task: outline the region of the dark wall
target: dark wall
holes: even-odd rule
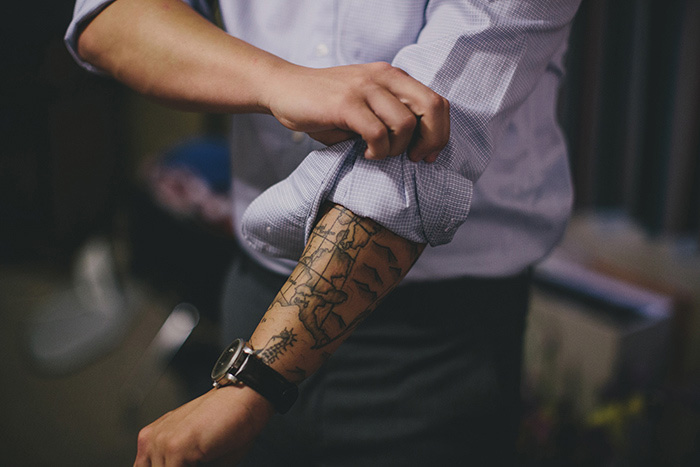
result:
[[[584,0],[573,27],[568,62],[569,71],[561,105],[561,119],[570,142],[570,151],[579,209],[609,209],[631,216],[653,233],[700,236],[700,59],[700,0]]]
[[[82,71],[74,62],[63,45],[62,38],[72,13],[73,1],[56,1],[40,2],[13,2],[2,27],[2,72],[0,76],[0,127],[3,135],[0,150],[0,262],[38,256],[61,257],[73,250],[89,232],[106,227],[111,222],[122,166],[120,130],[122,126],[120,115],[122,89],[113,81],[97,78]]]

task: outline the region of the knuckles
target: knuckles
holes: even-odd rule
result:
[[[179,436],[173,436],[163,441],[163,446],[166,453],[166,458],[185,459],[188,451],[190,450],[189,445],[190,444],[186,438]]]
[[[388,136],[388,130],[386,126],[379,122],[377,123],[371,124],[368,128],[366,132],[366,136],[369,140],[376,141],[382,140]]]
[[[441,117],[448,117],[449,111],[449,101],[445,98],[434,92],[432,92],[427,98],[427,103],[428,108],[432,110],[435,114]]]
[[[152,429],[149,425],[140,430],[137,440],[138,451],[147,451],[151,444],[152,434]]]
[[[392,73],[400,69],[393,66],[387,62],[374,62],[366,65],[372,72],[376,74]]]
[[[413,132],[417,124],[417,117],[411,113],[407,113],[398,120],[395,126],[394,131],[399,134],[409,134]]]
[[[419,151],[431,153],[443,149],[449,139],[449,118],[450,104],[448,100],[424,85],[415,87],[413,82],[410,88],[414,90],[410,95],[398,99],[410,110],[401,116],[394,116],[390,122],[380,121],[368,124],[363,129],[353,128],[372,148],[372,159],[381,159],[385,157],[399,155],[407,149],[406,145],[419,126],[419,117],[430,119],[432,130],[420,135],[422,149]],[[417,81],[404,71],[386,62],[375,62],[370,64],[350,65],[345,70],[353,69],[353,72],[345,76],[346,85],[338,95],[335,108],[347,112],[367,105],[367,96],[377,92],[377,88],[387,89],[388,83],[407,83],[406,80]]]

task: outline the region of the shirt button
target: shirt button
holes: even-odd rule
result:
[[[315,55],[318,57],[323,57],[329,54],[329,50],[328,46],[324,43],[321,43],[316,46],[315,51]]]
[[[447,226],[444,230],[445,233],[447,233],[451,230],[452,230],[457,221],[455,218],[451,218]]]
[[[291,138],[293,142],[297,143],[301,143],[304,139],[305,137],[305,133],[296,131],[295,130],[292,134]]]

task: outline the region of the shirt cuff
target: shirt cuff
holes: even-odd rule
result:
[[[254,249],[271,256],[293,259],[299,258],[315,224],[320,206],[326,200],[342,205],[358,215],[370,218],[398,235],[415,242],[438,245],[450,242],[458,227],[466,220],[471,202],[473,186],[468,179],[438,163],[411,162],[405,155],[377,161],[364,159],[365,142],[354,139],[309,154],[289,177],[273,186],[256,198],[243,215],[241,227],[244,239]]]

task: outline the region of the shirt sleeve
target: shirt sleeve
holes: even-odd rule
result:
[[[64,39],[65,44],[68,50],[78,64],[87,70],[96,74],[105,75],[105,72],[82,59],[77,52],[77,41],[80,34],[86,25],[115,0],[76,0],[72,19],[67,29]],[[182,0],[205,17],[211,18],[211,8],[206,0]]]
[[[362,141],[345,142],[310,154],[288,178],[268,189],[250,205],[242,220],[242,231],[250,246],[273,256],[298,258],[313,227],[319,207],[326,199],[344,206],[359,215],[370,218],[406,239],[436,246],[450,241],[469,213],[474,184],[489,163],[494,147],[511,114],[528,96],[568,37],[569,25],[579,5],[579,0],[557,1],[546,0],[454,1],[430,1],[425,12],[425,25],[416,42],[401,49],[392,63],[448,99],[450,103],[451,130],[449,141],[434,164],[412,162],[404,155],[379,161],[366,160],[362,156],[365,147]]]

